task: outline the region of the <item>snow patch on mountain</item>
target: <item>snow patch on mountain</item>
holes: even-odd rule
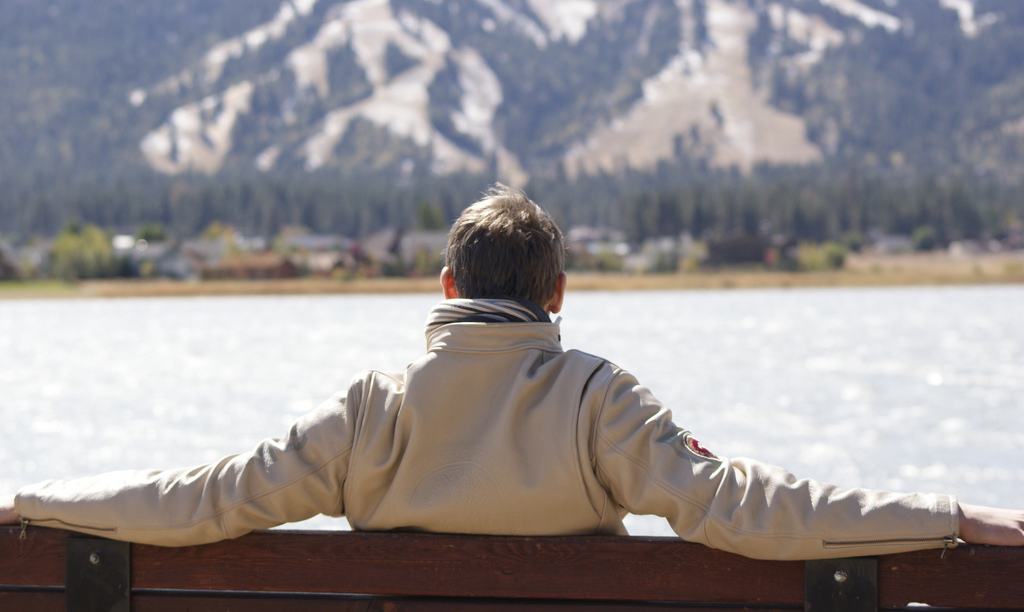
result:
[[[285,33],[289,25],[299,17],[310,14],[318,0],[284,0],[275,16],[268,22],[251,29],[240,35],[215,44],[209,49],[200,62],[201,68],[198,75],[191,70],[185,70],[166,79],[154,87],[153,93],[159,94],[174,93],[197,84],[211,85],[219,80],[228,61],[242,57],[246,52],[255,52],[268,41],[280,39]],[[137,106],[141,104],[139,93],[133,92],[132,102]]]
[[[240,115],[250,112],[254,85],[251,81],[243,81],[228,88],[221,94],[209,96],[198,102],[182,106],[174,111],[168,121],[145,136],[140,147],[147,160],[154,169],[169,174],[196,171],[213,174],[219,170],[232,146],[231,134]]]
[[[521,166],[517,157],[503,146],[494,130],[494,116],[503,99],[501,83],[486,62],[475,49],[461,48],[452,51],[450,55],[458,70],[458,81],[462,91],[460,103],[461,108],[452,113],[452,122],[455,128],[478,142],[485,157],[493,155],[497,158],[499,172],[505,181],[514,186],[524,185],[528,180],[528,176]],[[469,163],[463,162],[463,167],[482,167],[483,158]]]
[[[349,45],[372,88],[372,95],[355,103],[327,112],[319,127],[298,147],[298,154],[308,171],[330,164],[353,119],[361,118],[432,151],[435,172],[446,173],[461,170],[484,171],[486,159],[463,150],[435,130],[430,119],[429,87],[450,58],[457,69],[461,91],[460,107],[452,114],[453,126],[478,142],[485,156],[497,159],[500,171],[510,183],[521,184],[527,180],[518,159],[501,144],[493,128],[494,113],[504,99],[500,82],[481,56],[471,48],[453,49],[447,33],[428,19],[403,11],[396,15],[389,0],[357,0],[333,6],[313,39],[289,52],[283,66],[294,74],[297,90],[313,90],[321,100],[330,95],[329,51]],[[231,147],[231,131],[239,115],[250,112],[253,83],[247,81],[201,101],[177,108],[166,122],[146,135],[140,146],[152,168],[171,174],[189,171],[217,173]],[[206,79],[219,79],[224,63],[283,33],[282,26],[297,14],[309,14],[317,0],[303,0],[294,4],[287,1],[273,21],[211,48],[204,58]],[[389,75],[385,57],[391,44],[416,63],[396,75]],[[263,172],[272,169],[284,152],[278,145],[269,145],[253,161]],[[186,71],[154,87],[156,93],[192,85],[193,75]],[[526,19],[503,4],[508,19]],[[133,93],[133,102],[144,103],[148,92]],[[281,114],[286,125],[295,119],[286,107]],[[262,83],[278,78],[274,74],[261,76]],[[535,34],[542,32],[534,22]]]
[[[450,57],[457,68],[462,91],[461,108],[453,114],[453,124],[462,132],[477,140],[486,154],[496,154],[513,176],[520,171],[518,161],[500,145],[493,129],[494,112],[503,100],[500,82],[477,52],[471,49],[452,49],[448,35],[431,21],[406,12],[394,15],[387,0],[364,0],[347,6],[343,19],[359,63],[373,86],[373,94],[368,98],[328,113],[321,129],[302,144],[300,154],[308,170],[314,170],[328,164],[352,121],[361,118],[433,151],[435,173],[448,173],[460,170],[483,171],[486,160],[463,150],[435,130],[431,122],[428,88]],[[385,51],[389,44],[397,45],[407,56],[417,60],[418,64],[389,79],[385,64]]]
[[[431,52],[426,47],[433,46],[442,53],[446,51],[449,44],[446,33],[421,41],[411,32],[419,28],[414,18],[396,19],[388,0],[357,0],[335,8],[310,42],[293,50],[286,59],[286,65],[294,72],[299,88],[313,87],[323,99],[329,95],[329,70],[327,54],[330,50],[350,44],[368,80],[375,87],[383,86],[388,79],[386,63],[386,52],[388,44],[394,44],[410,57],[421,59]]]
[[[891,33],[895,33],[901,29],[902,25],[900,18],[869,7],[856,0],[818,0],[823,5],[828,6],[845,15],[858,20],[870,28],[881,27]]]
[[[1015,120],[1005,122],[1000,127],[1001,133],[1010,136],[1024,137],[1024,117],[1020,117]]]
[[[548,38],[546,33],[538,23],[529,17],[511,7],[501,0],[476,0],[479,4],[489,9],[502,26],[510,26],[531,40],[539,48],[545,48],[548,43]]]
[[[821,60],[825,51],[830,48],[839,46],[847,42],[844,33],[832,27],[821,17],[817,15],[809,15],[796,9],[785,6],[779,3],[773,3],[768,6],[767,13],[772,26],[776,31],[785,33],[792,40],[806,46],[809,50],[794,57],[790,62],[799,66],[806,66],[815,64]]]
[[[702,56],[690,45],[683,45],[678,55],[656,76],[644,82],[644,97],[622,117],[595,131],[586,141],[571,148],[563,160],[570,176],[579,172],[618,171],[626,167],[651,168],[660,160],[685,155],[706,160],[716,167],[735,167],[748,172],[756,162],[808,163],[821,160],[821,151],[807,140],[803,120],[768,105],[767,92],[754,90],[747,55],[747,38],[756,25],[756,16],[746,5],[720,0],[706,0],[706,21],[710,43]],[[684,33],[693,9],[690,0],[676,0],[682,12]]]
[[[564,38],[572,44],[576,44],[586,33],[588,22],[598,14],[598,4],[592,0],[530,0],[530,8],[538,17],[546,28],[552,40],[559,40]]]
[[[458,68],[458,81],[462,90],[461,109],[456,111],[452,115],[453,124],[460,132],[472,136],[478,141],[485,152],[493,152],[497,146],[497,140],[492,124],[494,113],[503,100],[500,81],[475,49],[464,48],[453,51],[452,57]]]
[[[955,11],[958,15],[961,30],[966,37],[971,38],[975,37],[978,33],[979,29],[979,25],[975,19],[975,8],[973,0],[939,0],[940,6]]]
[[[297,13],[302,16],[307,16],[312,13],[313,10],[318,2],[318,0],[289,0],[294,7]]]
[[[445,33],[427,20],[406,14],[397,19],[388,0],[362,0],[347,6],[343,18],[351,37],[351,45],[361,66],[374,89],[370,97],[327,114],[321,130],[306,141],[301,150],[308,171],[320,168],[330,161],[336,147],[343,137],[351,121],[357,117],[364,118],[422,146],[431,145],[433,129],[429,120],[427,88],[444,64],[450,41]],[[420,62],[389,80],[385,63],[386,50],[389,43],[399,47],[409,56]]]
[[[345,12],[332,11],[311,42],[293,49],[285,59],[284,64],[294,74],[297,86],[301,89],[312,88],[323,98],[330,94],[327,51],[343,46],[348,42],[349,36]],[[358,2],[346,6],[346,12],[358,12],[360,7]]]
[[[208,96],[199,102],[184,105],[173,111],[167,121],[147,134],[139,145],[150,166],[161,172],[172,174],[193,171],[214,174],[221,168],[225,158],[232,148],[232,132],[239,116],[251,112],[251,101],[256,85],[252,80],[246,80],[229,86],[220,93]],[[137,89],[130,93],[129,100],[135,107],[145,103],[150,94],[161,95],[174,94],[197,85],[211,85],[220,80],[227,62],[257,50],[269,41],[283,37],[289,25],[299,17],[309,16],[318,0],[285,0],[271,20],[239,35],[213,45],[202,58],[199,72],[187,69],[160,82],[149,91]],[[276,74],[258,76],[257,83],[275,79]]]

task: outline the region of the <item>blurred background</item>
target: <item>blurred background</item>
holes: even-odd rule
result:
[[[1004,253],[1024,248],[1024,5],[1013,0],[290,0],[132,2],[128,0],[6,0],[0,11],[0,279],[127,277],[220,278],[315,276],[339,279],[434,274],[447,224],[495,180],[522,189],[552,212],[571,240],[571,269],[637,273],[694,271],[733,264],[773,270],[890,269],[887,253],[943,253],[978,274],[1024,275],[1020,259]]]

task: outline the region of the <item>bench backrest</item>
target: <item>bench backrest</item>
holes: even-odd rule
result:
[[[57,530],[30,527],[22,540],[20,527],[0,527],[0,610],[145,609],[295,609],[455,609],[478,610],[530,604],[543,609],[579,608],[587,603],[596,607],[637,609],[655,602],[714,604],[715,609],[770,607],[774,609],[873,610],[880,606],[900,609],[915,601],[936,606],[1024,610],[1024,549],[961,545],[944,553],[934,550],[873,558],[802,562],[758,561],[669,538],[613,537],[511,537],[272,530],[205,546],[167,548],[92,539]]]

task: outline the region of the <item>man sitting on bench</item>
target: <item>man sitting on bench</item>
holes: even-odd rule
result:
[[[368,371],[355,376],[349,387],[297,421],[284,438],[266,440],[250,452],[191,468],[160,471],[125,471],[72,480],[52,480],[24,487],[14,496],[0,496],[0,523],[60,527],[122,540],[172,546],[211,542],[322,514],[347,517],[353,529],[518,535],[625,534],[624,513],[663,515],[682,539],[758,558],[801,559],[879,554],[956,546],[958,537],[973,543],[1024,545],[1024,512],[961,505],[951,495],[899,494],[838,487],[795,477],[781,469],[752,460],[720,458],[702,446],[643,385],[608,359],[561,348],[558,323],[548,317],[560,311],[566,288],[562,235],[549,216],[521,193],[498,186],[464,212],[451,228],[441,283],[444,299],[428,315],[426,330],[428,352],[399,373]],[[616,321],[607,321],[608,333],[616,333]]]

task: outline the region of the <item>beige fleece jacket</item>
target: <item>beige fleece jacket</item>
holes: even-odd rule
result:
[[[347,517],[354,529],[521,535],[625,534],[621,518],[627,512],[665,516],[680,538],[758,558],[805,559],[886,553],[956,545],[958,517],[956,500],[945,495],[888,493],[836,487],[804,479],[751,459],[714,457],[699,447],[686,431],[672,421],[670,412],[628,373],[601,358],[561,348],[557,323],[454,323],[428,333],[428,352],[399,375],[368,371],[356,377],[348,389],[298,420],[284,438],[264,441],[252,451],[189,469],[116,472],[89,478],[45,482],[23,488],[16,497],[16,511],[31,524],[62,527],[122,540],[173,546],[210,542],[322,514]]]

